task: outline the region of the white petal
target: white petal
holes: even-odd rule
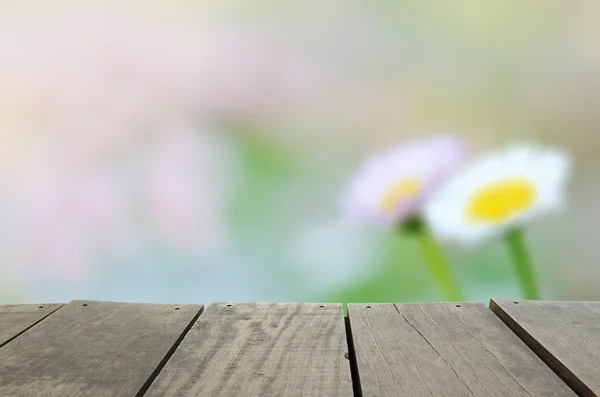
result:
[[[458,242],[467,245],[472,245],[502,233],[509,227],[526,224],[538,216],[558,210],[563,207],[566,183],[570,170],[570,158],[558,150],[531,145],[521,145],[507,148],[498,152],[481,156],[465,167],[439,189],[426,206],[424,213],[425,217],[433,231],[441,240]],[[533,206],[525,212],[498,225],[486,224],[474,224],[465,219],[464,212],[476,192],[486,185],[512,177],[522,177],[531,181],[536,186],[537,198]]]

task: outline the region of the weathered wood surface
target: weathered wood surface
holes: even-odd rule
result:
[[[6,305],[0,306],[0,347],[4,345],[15,338],[62,306],[64,304],[24,304],[20,305]]]
[[[491,300],[489,309],[481,303],[349,304],[349,318],[344,319],[341,304],[277,303],[214,303],[202,314],[203,306],[75,301],[66,305],[54,304],[0,306],[0,396],[96,396],[100,397],[183,396],[465,396],[576,396],[598,396],[600,387],[600,302],[546,302]]]
[[[278,303],[211,303],[201,316],[151,386],[146,396],[261,396],[353,396],[349,361],[345,357],[347,346],[342,304]]]
[[[422,304],[348,304],[348,313],[363,396],[433,396],[498,396],[576,396],[560,378],[555,374],[504,324],[483,303],[426,303]]]
[[[492,299],[490,303],[491,309],[551,367],[575,390],[582,396],[600,396],[600,302],[559,302]]]
[[[119,303],[88,301],[74,301],[62,307],[35,326],[0,348],[0,396],[23,397],[45,396],[49,397],[84,396],[129,397],[141,395],[156,373],[202,309],[202,305],[178,305]]]

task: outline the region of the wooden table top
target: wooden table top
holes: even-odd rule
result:
[[[600,396],[600,302],[559,302],[492,299],[489,307],[480,302],[387,304],[349,304],[346,318],[341,304],[295,303],[212,303],[207,306],[79,301],[62,304],[10,305],[0,306],[0,396],[47,396],[51,397],[86,396],[126,397],[141,396],[406,396]]]

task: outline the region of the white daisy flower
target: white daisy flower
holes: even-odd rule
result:
[[[394,147],[367,160],[342,196],[342,206],[345,212],[350,218],[388,225],[396,224],[405,220],[422,209],[425,202],[430,196],[462,162],[465,154],[465,147],[459,139],[449,135],[440,135]]]
[[[524,225],[538,216],[556,211],[563,207],[566,183],[570,169],[570,158],[558,150],[531,145],[510,146],[502,151],[485,155],[467,165],[437,191],[426,206],[424,213],[426,219],[437,236],[442,240],[458,242],[467,245],[472,245],[510,229]]]

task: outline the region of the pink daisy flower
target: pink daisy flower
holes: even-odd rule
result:
[[[396,146],[372,156],[361,167],[342,196],[342,206],[346,215],[352,219],[386,225],[398,224],[419,213],[432,194],[461,164],[465,156],[466,149],[462,141],[451,135],[444,134]]]

